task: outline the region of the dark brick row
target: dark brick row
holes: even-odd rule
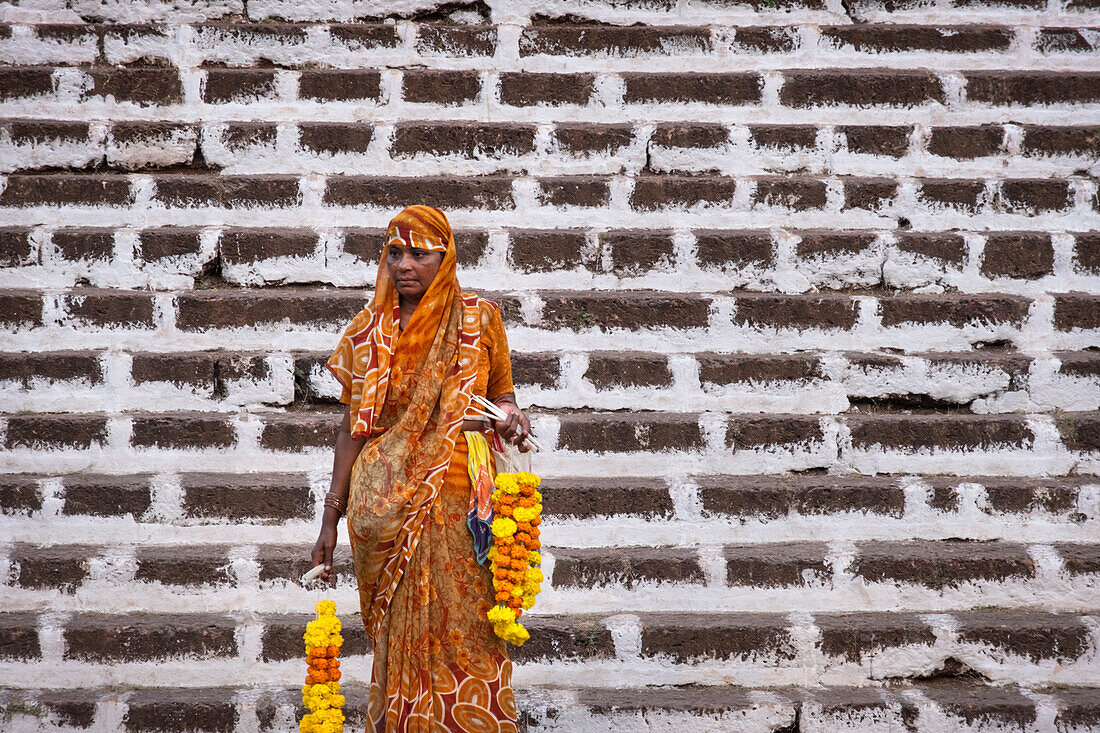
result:
[[[887,69],[822,69],[814,70],[783,70],[780,103],[795,108],[839,105],[904,107],[946,102],[946,93],[938,76],[931,71]],[[1001,106],[1071,103],[1086,104],[1100,100],[1097,72],[1021,71],[964,71],[966,101]],[[762,99],[763,77],[755,72],[666,73],[622,72],[625,103],[699,103],[721,105],[758,104]],[[86,70],[94,82],[84,99],[113,97],[118,101],[143,105],[174,104],[182,102],[182,82],[178,71],[170,68],[92,68]],[[519,107],[542,105],[589,105],[595,93],[595,73],[582,73],[501,72],[499,94],[503,104]],[[372,68],[299,71],[299,98],[321,102],[380,100],[380,73]],[[210,68],[201,86],[203,101],[209,104],[271,102],[278,100],[274,69]],[[0,101],[51,96],[56,92],[52,68],[35,66],[0,67]],[[403,82],[406,101],[470,102],[478,94],[475,88],[430,94],[440,80],[411,71],[413,89]],[[922,34],[925,45],[973,42],[977,39],[931,28]],[[782,48],[784,38],[762,33],[759,40]],[[891,43],[891,32],[871,34],[882,43]],[[427,95],[417,93],[416,86],[428,80]],[[999,43],[995,33],[986,35],[986,43]],[[857,37],[846,43],[867,43],[867,36]],[[451,71],[442,79],[458,81]],[[842,35],[851,31],[838,29]]]
[[[629,203],[637,211],[689,208],[699,205],[730,206],[738,186],[751,185],[753,205],[801,211],[823,210],[826,204],[826,179],[800,176],[765,176],[737,179],[725,176],[661,174],[635,177]],[[505,176],[435,177],[339,176],[327,177],[322,201],[329,206],[357,206],[392,207],[410,200],[431,199],[446,209],[514,209],[513,178]],[[1027,214],[1069,211],[1074,203],[1070,180],[1048,178],[1040,179],[1008,179],[995,186],[981,179],[917,179],[917,199],[932,210],[950,209],[968,213],[985,212]],[[302,202],[299,177],[286,175],[224,176],[201,174],[154,174],[153,202],[169,208],[219,207],[225,208],[298,207]],[[0,207],[97,205],[126,207],[134,202],[129,175],[67,173],[63,174],[15,174],[8,176],[6,189],[0,195]],[[610,178],[605,176],[566,176],[537,179],[537,197],[544,206],[606,207],[610,200]],[[898,183],[891,178],[843,178],[844,209],[880,210],[890,207],[898,194]],[[448,150],[477,150],[476,136],[472,140],[454,139],[442,143]],[[499,150],[506,150],[511,143],[500,142]]]
[[[235,658],[239,651],[234,637],[236,620],[216,614],[141,614],[119,615],[83,614],[70,619],[63,630],[65,658],[96,663],[128,663],[158,661],[184,656],[203,659]],[[741,659],[753,657],[781,665],[794,659],[796,651],[788,614],[774,613],[647,614],[641,615],[643,657],[663,656],[684,664],[709,659]],[[984,611],[952,612],[961,642],[1040,662],[1051,659],[1065,664],[1081,658],[1091,649],[1089,628],[1078,615],[1029,611]],[[838,660],[859,663],[891,649],[934,645],[935,630],[915,613],[863,613],[814,614],[813,622],[822,633],[816,645],[825,656]],[[537,616],[530,618],[531,643],[514,653],[516,662],[614,659],[615,651],[611,635],[598,616],[568,616]],[[261,661],[282,661],[301,658],[301,634],[311,615],[263,615]],[[41,658],[36,616],[32,613],[0,613],[0,647],[6,660],[27,660]],[[346,623],[344,657],[370,653],[370,642],[356,623]]]

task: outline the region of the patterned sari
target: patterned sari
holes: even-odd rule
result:
[[[478,564],[466,517],[471,496],[466,447],[460,426],[473,393],[494,397],[513,391],[507,343],[498,308],[487,300],[461,293],[457,279],[455,244],[443,212],[427,207],[410,207],[394,218],[387,231],[387,241],[445,253],[440,269],[403,331],[398,332],[400,314],[397,295],[381,257],[373,302],[351,321],[327,365],[343,387],[342,401],[350,405],[353,436],[367,438],[351,474],[347,519],[365,629],[373,644],[374,659],[369,700],[370,725],[377,732],[516,731],[516,709],[510,682],[512,665],[485,617],[493,596],[489,568]]]

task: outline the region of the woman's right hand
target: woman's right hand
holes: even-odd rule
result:
[[[337,542],[337,530],[336,523],[322,522],[322,526],[317,540],[311,552],[312,567],[323,564],[325,567],[319,577],[323,581],[335,583],[335,573],[333,569],[333,555]]]

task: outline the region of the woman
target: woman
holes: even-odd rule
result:
[[[508,347],[497,305],[459,290],[453,234],[444,213],[431,207],[415,206],[403,210],[388,225],[372,303],[351,321],[327,365],[344,389],[340,400],[348,405],[336,441],[332,481],[312,559],[325,566],[321,579],[331,579],[338,520],[345,507],[364,622],[374,655],[369,701],[370,725],[377,731],[516,731],[516,709],[510,683],[511,663],[485,615],[492,604],[492,577],[487,565],[479,564],[466,518],[472,504],[465,431],[485,426],[464,418],[473,393],[487,397],[510,415],[492,426],[503,438],[526,450],[530,424],[515,403]]]

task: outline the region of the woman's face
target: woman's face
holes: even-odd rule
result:
[[[386,246],[387,269],[390,277],[399,295],[418,301],[427,290],[437,274],[443,258],[444,253],[394,244]]]

